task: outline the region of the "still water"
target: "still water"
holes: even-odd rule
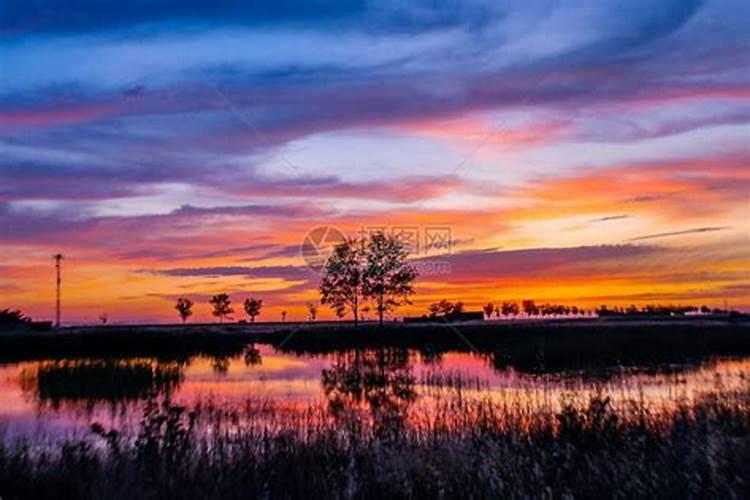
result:
[[[558,407],[562,401],[585,401],[592,393],[609,397],[616,409],[633,403],[659,411],[690,402],[710,391],[747,388],[750,358],[713,358],[694,365],[668,365],[569,371],[520,370],[510,366],[497,367],[488,356],[463,352],[446,352],[431,356],[415,351],[395,349],[348,351],[319,355],[280,352],[267,345],[253,345],[240,356],[228,358],[195,357],[175,362],[148,358],[110,360],[98,359],[75,359],[36,361],[0,365],[0,434],[3,439],[53,440],[58,438],[85,435],[94,421],[113,428],[125,428],[137,422],[148,398],[169,399],[172,403],[192,408],[203,405],[231,409],[262,402],[270,418],[281,412],[300,415],[314,408],[334,416],[343,411],[358,412],[365,419],[385,409],[408,419],[410,415],[429,415],[439,403],[451,399],[481,399],[531,412]]]

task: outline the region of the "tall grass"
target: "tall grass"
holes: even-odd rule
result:
[[[460,390],[425,411],[405,414],[401,420],[365,418],[358,412],[330,412],[326,405],[314,405],[303,411],[287,411],[271,402],[250,400],[241,408],[202,403],[188,409],[164,401],[148,400],[139,424],[133,429],[106,429],[95,423],[90,437],[67,440],[41,448],[22,441],[0,446],[0,497],[5,498],[289,498],[416,498],[451,497],[474,498],[654,498],[747,498],[750,491],[750,386],[732,392],[720,387],[691,402],[677,402],[673,408],[654,409],[637,402],[615,409],[606,394],[596,394],[587,399],[565,398],[547,410],[502,405],[490,399],[460,398]]]

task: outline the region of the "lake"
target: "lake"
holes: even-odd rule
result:
[[[691,402],[716,389],[729,390],[746,388],[750,367],[750,357],[713,357],[694,364],[669,364],[601,367],[590,370],[546,370],[542,364],[532,370],[498,365],[489,355],[450,351],[434,353],[392,348],[351,350],[319,354],[283,352],[264,344],[253,344],[240,355],[232,357],[193,356],[176,362],[147,358],[110,359],[78,358],[0,364],[0,430],[5,441],[23,437],[34,442],[89,435],[92,422],[113,429],[131,429],[139,423],[147,400],[166,400],[189,409],[204,408],[218,409],[237,425],[278,426],[281,421],[293,427],[296,418],[315,418],[322,425],[345,416],[363,423],[394,425],[394,421],[409,426],[433,417],[458,401],[488,401],[515,414],[532,415],[536,412],[557,411],[562,403],[585,405],[593,394],[609,398],[615,411],[626,411],[634,405],[657,412],[674,409],[677,404]],[[252,412],[252,422],[241,420]]]

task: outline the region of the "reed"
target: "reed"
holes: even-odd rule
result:
[[[635,401],[616,408],[605,394],[595,394],[586,399],[565,397],[547,409],[508,405],[489,399],[461,397],[460,387],[424,412],[416,411],[399,420],[397,411],[366,417],[356,411],[332,414],[324,404],[310,406],[304,411],[286,410],[268,401],[249,399],[245,405],[227,407],[206,401],[189,408],[177,406],[166,400],[148,399],[137,427],[111,430],[95,424],[89,437],[57,441],[42,447],[22,441],[0,445],[0,497],[5,498],[284,498],[297,497],[320,498],[498,498],[663,498],[747,498],[750,488],[750,384],[738,391],[719,387],[690,402],[677,400],[673,407],[654,409]]]

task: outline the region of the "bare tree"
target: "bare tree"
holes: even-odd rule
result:
[[[229,296],[225,293],[221,293],[213,296],[209,301],[213,308],[212,314],[216,317],[218,317],[221,323],[223,323],[224,318],[227,317],[235,311],[231,306],[231,301]]]
[[[244,302],[244,309],[246,313],[250,318],[253,323],[255,318],[255,317],[259,315],[261,310],[263,301],[260,299],[251,298],[247,298]]]
[[[384,314],[402,305],[411,303],[410,296],[414,294],[413,283],[418,275],[417,269],[407,263],[408,251],[403,243],[395,236],[387,236],[382,233],[373,233],[366,245],[364,251],[367,264],[363,289],[365,296],[373,301],[380,325],[382,326]]]
[[[178,312],[178,313],[184,325],[186,321],[193,313],[192,308],[194,304],[191,300],[187,298],[182,297],[177,299],[177,304],[176,302],[175,308]]]
[[[360,318],[360,308],[364,298],[364,279],[366,268],[365,254],[362,242],[354,239],[348,239],[335,247],[324,268],[324,274],[319,287],[322,304],[326,304],[336,311],[342,308],[352,310],[355,327],[357,326]]]

